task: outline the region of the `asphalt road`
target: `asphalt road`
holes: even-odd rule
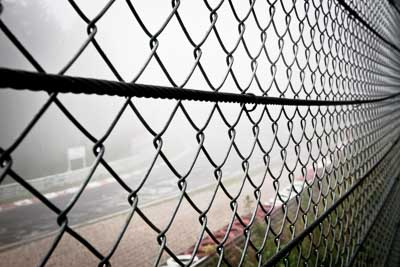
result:
[[[10,209],[0,210],[0,250],[15,244],[26,242],[57,230],[58,226],[56,222],[57,216],[42,203],[36,201],[27,205],[21,205]],[[86,188],[76,204],[68,215],[70,225],[74,226],[103,218],[120,212],[129,210],[130,206],[127,200],[128,194],[118,183],[111,179],[105,178],[112,181],[99,186]],[[178,179],[167,167],[160,157],[156,162],[144,186],[139,192],[139,207],[155,201],[159,201],[169,196],[177,195],[179,191],[177,184]],[[215,183],[213,168],[205,157],[201,154],[187,179],[189,191]],[[127,184],[134,188],[139,185],[149,167],[151,156],[140,154],[142,159],[132,166],[130,173],[121,173],[116,170]],[[180,173],[184,174],[188,169],[196,152],[193,147],[171,153],[168,157]],[[230,179],[234,177],[243,178],[240,158],[230,156],[223,168],[223,179]],[[51,198],[52,202],[62,210],[75,194],[76,190],[63,190],[68,192]],[[261,162],[250,162],[251,169],[260,171],[265,168]],[[271,159],[270,166],[272,168],[279,155],[273,155],[277,158]],[[267,195],[266,200],[274,195]],[[273,191],[272,187],[266,191]],[[149,157],[148,161],[144,157]]]
[[[39,202],[36,202],[31,204],[18,206],[12,209],[4,210],[0,212],[0,248],[31,239],[57,230],[56,215],[43,204]],[[106,216],[127,210],[130,208],[127,200],[128,194],[117,182],[111,182],[98,187],[86,188],[84,192],[76,204],[68,215],[70,225],[76,225],[91,221]],[[143,205],[170,196],[178,194],[177,179],[171,172],[167,171],[166,165],[160,163],[155,165],[148,180],[145,185],[140,191],[139,197],[139,205]],[[195,189],[213,182],[212,169],[210,165],[204,160],[197,163],[188,178],[188,190]],[[143,174],[148,167],[143,165],[143,169],[130,174],[123,174],[124,181],[133,186],[138,184]],[[172,159],[176,162],[184,169],[188,167],[192,158],[190,151],[184,151],[178,154]],[[55,205],[61,209],[67,204],[74,195],[73,189],[70,193],[64,194],[51,199]],[[228,177],[242,173],[243,171],[235,169],[236,173],[224,170],[224,177]],[[205,170],[209,170],[209,177],[205,178]],[[235,165],[240,166],[239,161]]]

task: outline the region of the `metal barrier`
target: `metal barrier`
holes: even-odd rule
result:
[[[68,0],[70,6],[86,25],[87,39],[57,74],[48,74],[4,21],[0,19],[0,30],[36,71],[0,68],[0,89],[46,91],[50,95],[13,143],[0,145],[0,183],[8,176],[25,188],[58,216],[59,232],[39,266],[44,266],[64,235],[72,236],[98,258],[99,266],[108,266],[133,217],[140,217],[156,234],[160,252],[154,259],[154,267],[163,264],[162,254],[166,254],[180,266],[192,265],[206,239],[212,246],[202,264],[221,266],[305,266],[382,265],[394,259],[388,257],[400,221],[399,202],[400,111],[399,100],[400,40],[397,31],[400,19],[397,6],[390,1],[301,0],[249,1],[243,11],[243,4],[232,0],[222,0],[216,3],[206,0],[202,2],[209,15],[209,24],[203,25],[204,35],[196,41],[186,23],[181,1],[173,0],[165,20],[154,30],[148,29],[134,1],[126,0],[125,6],[148,39],[147,59],[135,63],[139,67],[130,83],[124,80],[96,37],[101,30],[100,23],[118,1],[111,0],[91,19],[74,0]],[[94,162],[78,191],[64,209],[59,208],[13,169],[13,153],[51,106],[56,106],[65,116],[93,145]],[[120,186],[131,207],[130,213],[112,248],[105,255],[69,225],[68,218],[96,170],[101,164]],[[104,159],[106,141],[125,111],[139,119],[153,140],[154,157],[137,187],[131,188]],[[175,209],[169,215],[169,223],[161,229],[139,208],[141,190],[147,182],[157,160],[162,160],[176,177],[176,186],[181,192]],[[61,93],[94,94],[125,97],[125,101],[104,135],[96,139],[58,98]],[[185,172],[179,171],[163,150],[163,136],[178,112],[182,113],[185,120],[196,133],[192,137],[197,143],[190,166]],[[182,83],[178,83],[159,54],[166,27],[176,22],[187,42],[193,53],[192,63]],[[197,214],[201,230],[189,256],[183,260],[169,246],[167,237],[182,202],[187,202]],[[192,171],[200,155],[208,159],[216,182],[212,197],[203,209],[187,193]],[[65,74],[91,45],[115,77],[116,81],[70,76]],[[157,132],[144,118],[135,103],[140,97],[176,100],[176,104],[163,128]],[[217,195],[222,193],[230,199],[231,220],[220,236],[208,228],[208,215]],[[210,122],[216,117],[226,126],[218,131],[229,139],[229,145],[219,163],[205,143]],[[225,67],[222,80],[216,85],[213,73],[208,71],[203,61],[211,38],[216,38],[218,51],[223,54]],[[241,159],[236,169],[243,172],[239,192],[231,192],[224,183],[226,163],[234,154]],[[219,22],[227,14],[222,9],[229,10],[238,30],[233,45],[225,43]],[[157,64],[167,81],[164,85],[138,83],[151,62]],[[192,103],[186,100],[212,102],[205,121],[198,123],[187,108]],[[238,214],[244,184],[252,186],[252,211],[246,216]],[[244,149],[237,135],[238,124],[244,119],[251,125],[251,145]],[[252,175],[252,160],[260,154],[263,162],[263,174]],[[223,103],[234,103],[236,112],[232,121],[222,107]],[[257,32],[259,39],[255,50],[253,40],[248,41],[251,30]],[[274,156],[278,156],[279,168],[274,171],[269,163]],[[200,79],[204,86],[195,88],[187,85],[194,79]],[[248,65],[235,63],[241,52],[247,59]],[[238,74],[241,68],[248,70],[247,79]],[[234,227],[241,229],[234,239],[230,236]],[[275,195],[266,195],[267,188],[273,186]],[[8,12],[3,5],[1,17]],[[271,137],[265,134],[266,129],[272,132]],[[4,122],[0,122],[0,127],[8,127]]]

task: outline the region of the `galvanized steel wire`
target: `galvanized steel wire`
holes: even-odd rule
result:
[[[168,245],[167,235],[183,200],[187,201],[198,216],[201,228],[192,254],[191,265],[204,237],[208,235],[214,241],[217,265],[234,266],[227,254],[227,238],[235,221],[243,226],[242,249],[238,265],[246,266],[249,253],[254,253],[258,266],[342,266],[351,265],[360,266],[381,265],[397,259],[392,254],[399,253],[387,246],[383,250],[381,244],[397,244],[392,235],[398,233],[400,193],[398,160],[400,155],[400,108],[399,104],[400,66],[400,38],[396,31],[400,23],[400,15],[392,2],[365,0],[356,1],[334,0],[313,1],[301,0],[268,0],[263,2],[268,8],[261,12],[255,4],[262,0],[249,0],[247,10],[238,11],[234,0],[222,0],[215,4],[203,1],[209,13],[209,21],[202,39],[196,42],[182,17],[179,0],[173,0],[167,18],[154,33],[150,30],[135,7],[135,1],[125,0],[126,8],[149,40],[148,57],[132,80],[125,81],[95,36],[101,29],[98,24],[116,1],[110,0],[93,18],[89,18],[74,0],[67,1],[87,27],[87,39],[57,74],[48,74],[20,40],[0,18],[0,28],[3,33],[33,67],[36,72],[6,68],[0,68],[0,89],[24,89],[49,92],[47,100],[12,143],[0,148],[0,183],[8,176],[25,188],[56,214],[59,232],[39,266],[45,266],[64,234],[72,236],[98,258],[99,266],[108,266],[133,217],[138,215],[156,234],[160,250],[153,266],[160,266],[164,252],[184,266]],[[93,145],[94,162],[79,190],[64,209],[60,209],[13,169],[13,153],[52,105],[56,106],[63,114]],[[127,194],[131,209],[126,221],[109,252],[104,254],[69,225],[68,216],[101,164],[121,187],[121,193]],[[126,110],[140,120],[153,140],[155,155],[139,186],[132,189],[104,158],[105,142]],[[180,191],[179,200],[166,227],[161,229],[149,219],[140,207],[139,193],[148,179],[155,162],[161,158],[176,177],[176,186]],[[127,98],[104,135],[99,138],[94,137],[58,98],[60,93],[118,95]],[[163,135],[179,109],[196,133],[196,154],[190,167],[185,173],[179,172],[163,151]],[[182,84],[177,83],[158,53],[162,34],[172,20],[176,20],[193,52],[193,64]],[[223,180],[225,162],[234,152],[241,158],[242,182],[252,185],[254,206],[248,222],[238,213],[240,190],[236,195],[225,187]],[[206,209],[201,209],[186,192],[191,173],[200,153],[204,155],[212,167],[217,185]],[[132,101],[138,97],[176,99],[176,105],[163,129],[157,133],[148,123]],[[66,74],[90,45],[96,50],[115,77],[115,81],[70,76]],[[222,240],[217,238],[207,224],[209,210],[212,206],[217,192],[222,192],[230,199],[231,221]],[[215,84],[202,61],[203,49],[211,35],[215,36],[226,60],[225,74],[220,83]],[[229,136],[230,145],[222,162],[217,163],[203,141],[207,138],[206,130],[212,118],[220,116],[226,126],[219,134]],[[222,5],[227,5],[236,21],[238,37],[230,50],[221,37],[218,14]],[[213,106],[204,125],[199,125],[193,120],[184,100],[209,101]],[[155,61],[162,71],[169,84],[164,86],[137,83],[151,60]],[[236,140],[236,126],[246,117],[252,125],[252,146],[246,155]],[[246,81],[239,80],[235,67],[239,67],[234,60],[239,47],[243,48],[250,63],[251,74]],[[255,147],[263,152],[264,176],[259,184],[255,182],[249,171]],[[260,43],[256,53],[251,53],[245,32],[251,19],[259,35]],[[271,206],[263,204],[263,185],[266,179],[272,179],[277,193]],[[232,102],[239,106],[240,111],[233,123],[229,122],[220,106],[221,102]],[[281,198],[279,191],[282,179],[289,179],[296,196],[290,200]],[[306,178],[312,166],[311,178],[305,180],[301,194],[295,191],[294,174],[300,171]],[[274,150],[279,150],[282,163],[278,175],[271,171],[270,158]],[[196,69],[208,88],[188,88],[187,84]],[[261,127],[272,127],[273,139],[270,146],[265,146],[264,137],[260,132]],[[279,230],[271,225],[275,210],[283,211],[284,219]],[[253,231],[256,224],[265,227],[261,242],[255,242]],[[273,244],[274,254],[270,257],[265,257],[265,250],[270,250],[269,239]],[[274,42],[279,52],[275,59],[270,44]],[[285,76],[285,87],[277,77],[279,72]],[[285,125],[288,135],[280,135],[279,128]],[[232,80],[235,88],[226,89],[228,79]],[[290,231],[289,241],[282,241],[286,231]],[[294,127],[301,132],[300,139],[293,133]],[[279,110],[274,116],[271,111],[272,104]],[[262,111],[257,115],[251,112],[257,108]],[[270,77],[270,82],[264,82],[263,76]],[[284,16],[274,17],[279,10]],[[287,155],[294,150],[294,159]],[[1,121],[0,127],[8,127]],[[279,31],[282,24],[286,30]],[[262,219],[256,216],[261,211]],[[1,8],[3,14],[8,10]]]

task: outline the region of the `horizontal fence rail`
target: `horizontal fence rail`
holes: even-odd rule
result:
[[[36,104],[30,100],[18,107],[20,114],[12,114],[5,108],[1,108],[0,124],[4,137],[0,136],[0,184],[12,183],[25,189],[32,196],[28,203],[40,203],[54,215],[51,220],[57,227],[53,234],[0,251],[0,262],[23,262],[23,252],[41,254],[37,265],[155,266],[389,266],[400,261],[397,252],[400,217],[400,101],[400,13],[395,1],[298,0],[200,1],[172,0],[169,4],[113,0],[90,4],[75,0],[61,1],[66,14],[56,14],[45,4],[2,0],[0,4],[1,55],[0,64],[0,105],[7,107],[9,94],[44,96],[26,120],[25,107]],[[46,175],[49,193],[31,181],[35,169],[21,170],[23,164],[40,169],[38,164],[51,165],[53,155],[46,155],[46,150],[36,149],[32,157],[19,157],[19,152],[45,118],[57,112],[90,145],[92,160],[90,166],[64,174],[66,183],[49,182],[52,176]],[[100,234],[90,237],[72,218],[90,190],[98,190],[94,198],[101,197],[100,185],[115,185],[127,208],[123,213],[124,219],[115,231],[107,227],[104,233],[114,231],[110,243]],[[99,117],[90,119],[108,123],[102,135],[87,126],[87,117],[76,115],[76,108],[64,97],[118,100],[118,109],[109,121]],[[141,133],[134,136],[134,142],[145,148],[115,163],[108,154],[113,150],[112,136],[118,132],[125,115],[137,120]],[[64,52],[75,39],[61,27],[49,32],[55,24],[51,19],[71,21],[71,28],[80,33],[74,52]],[[54,137],[45,136],[47,131],[40,131],[40,139],[50,147],[67,142],[68,136],[61,131]],[[45,22],[39,20],[39,29],[29,28],[30,17],[40,5]],[[167,182],[164,177],[172,177],[173,195],[163,195],[158,185]],[[182,148],[175,158],[166,148],[188,143],[189,157]],[[5,138],[16,121],[23,121],[23,125],[10,141]],[[82,147],[71,151],[72,159],[86,156]],[[56,202],[55,192],[72,196],[64,203]],[[52,32],[66,42],[55,47]],[[104,218],[83,228],[99,227]],[[34,245],[42,240],[51,240],[47,246]],[[117,143],[128,146],[128,140],[121,138]],[[69,241],[76,247],[62,250]],[[18,26],[26,19],[27,30]],[[55,124],[44,127],[57,131]],[[85,176],[80,180],[75,177],[79,172]],[[29,245],[36,246],[35,251],[28,251]],[[153,217],[151,205],[158,215]],[[88,103],[84,110],[92,109]],[[152,141],[146,144],[145,137]]]

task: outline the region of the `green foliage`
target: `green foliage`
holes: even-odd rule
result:
[[[257,218],[253,225],[251,226],[250,239],[257,249],[248,246],[242,266],[248,267],[259,266],[259,262],[264,263],[274,255],[277,251],[283,247],[312,223],[317,218],[331,205],[336,201],[337,197],[343,189],[339,186],[332,190],[328,187],[326,183],[321,183],[312,189],[304,190],[300,196],[291,200],[286,208],[280,208],[274,212],[271,216],[264,218]],[[334,266],[338,264],[337,260],[340,253],[339,249],[348,238],[348,233],[342,229],[341,221],[345,210],[350,209],[351,203],[344,202],[317,227],[308,235],[283,259],[275,266]],[[245,237],[242,235],[224,247],[224,258],[229,262],[231,266],[238,266],[242,256],[245,245]],[[216,266],[220,255],[215,253],[200,266]],[[318,197],[320,191],[331,191],[323,200]],[[251,201],[249,196],[246,196],[245,208],[250,210]],[[340,240],[336,240],[338,233],[342,236]],[[223,262],[220,266],[229,266]]]

